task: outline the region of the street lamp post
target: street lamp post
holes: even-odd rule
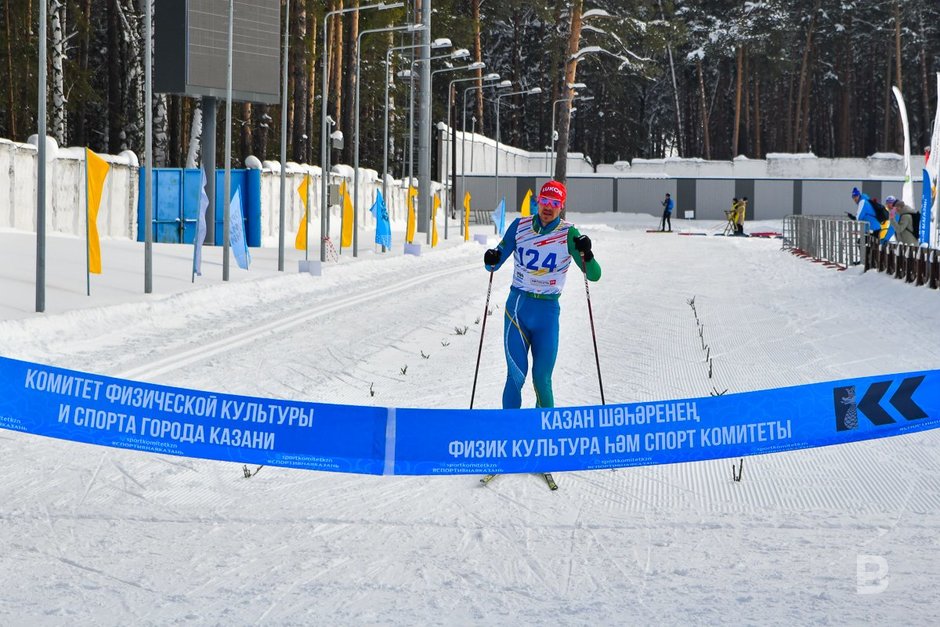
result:
[[[577,93],[572,91],[573,97],[570,95],[553,101],[552,112],[551,137],[551,143],[550,147],[551,153],[551,161],[553,164],[555,156],[554,149],[556,140],[555,117],[556,107],[558,103],[571,100],[571,102],[578,101],[587,101],[594,100],[594,96],[578,96]],[[576,88],[582,88],[586,87],[582,82],[568,85],[572,90]],[[552,175],[551,171],[552,165],[550,162],[548,172],[550,179]]]
[[[360,106],[360,82],[361,48],[362,37],[367,34],[404,31],[413,33],[423,30],[424,26],[420,24],[406,24],[408,25],[393,26],[381,28],[364,30],[358,34],[356,50],[356,65],[354,107],[354,132],[353,136],[354,156],[353,238],[353,257],[358,257],[358,224],[359,202],[359,148]]]
[[[466,185],[465,176],[466,172],[465,163],[465,154],[466,118],[468,94],[470,91],[480,89],[488,85],[474,85],[465,89],[463,100],[462,136],[461,159],[461,175],[462,179],[461,190],[461,197],[465,196],[466,192]],[[498,89],[509,88],[513,85],[510,80],[504,80],[495,85],[489,85]],[[471,171],[472,169],[475,141],[471,140]],[[475,118],[474,116],[471,134],[475,136]]]
[[[321,69],[321,164],[321,232],[320,253],[321,263],[326,261],[326,238],[328,203],[329,157],[329,141],[327,115],[329,88],[327,78],[327,74],[329,50],[327,34],[328,22],[332,16],[351,12],[371,9],[386,10],[404,6],[403,2],[381,3],[356,7],[352,7],[326,12],[323,19],[323,32],[322,36],[323,50]]]
[[[485,63],[481,62],[475,62],[468,65],[443,68],[431,71],[428,90],[431,91],[433,83],[433,78],[435,74],[466,70],[476,70],[485,68]],[[431,241],[431,213],[429,210],[427,218],[427,244],[430,245]],[[445,210],[445,233],[447,224],[446,211],[446,207]]]
[[[387,187],[388,165],[389,127],[389,81],[391,62],[391,55],[393,51],[399,51],[418,48],[421,44],[392,47],[386,51],[386,57],[384,115],[383,148],[383,174],[382,189],[383,197],[388,203]],[[437,38],[431,44],[431,48],[436,49],[448,47],[452,45],[451,40],[447,38]]]
[[[230,239],[231,211],[231,126],[233,67],[233,39],[234,17],[234,0],[230,0],[228,12],[227,65],[226,92],[225,152],[223,231],[223,281],[229,281],[230,267],[229,253],[231,244]],[[151,105],[148,99],[147,106],[148,110]]]
[[[45,311],[46,215],[46,175],[47,91],[47,17],[48,5],[44,0],[39,7],[38,91],[37,114],[38,121],[37,147],[38,151],[37,170],[37,216],[35,310],[39,314]],[[148,223],[144,230],[151,228]]]
[[[568,57],[565,63],[565,75],[568,80],[573,80],[576,72],[577,64],[586,55],[598,53],[603,53],[622,61],[618,69],[632,65],[635,61],[644,61],[648,60],[628,51],[626,51],[633,59],[611,52],[599,46],[587,46],[580,49]],[[560,123],[561,130],[559,137],[561,156],[556,158],[556,165],[555,175],[562,180],[566,177],[567,154],[568,148],[568,136],[570,124],[570,116],[566,110],[562,115]],[[601,10],[592,10],[585,13],[583,17],[591,13],[590,17],[610,17],[607,13]],[[569,89],[573,89],[572,84],[568,84]]]
[[[421,150],[421,144],[425,136],[425,130],[430,131],[430,111],[424,111],[425,106],[430,110],[430,87],[431,81],[430,62],[435,60],[444,59],[454,60],[469,57],[469,50],[462,48],[445,55],[429,56],[425,59],[418,60],[413,58],[409,72],[411,93],[409,112],[409,157],[408,161],[409,189],[413,181],[414,159],[414,66],[419,63],[428,65],[421,72],[421,76],[427,69],[427,93],[422,93],[422,98],[419,124],[422,128],[422,133],[419,139],[419,150]],[[430,162],[429,156],[422,153],[419,156],[419,168],[428,167],[428,175],[424,187],[428,186],[430,182],[429,170]],[[418,212],[419,219],[425,209],[429,209],[425,214],[428,224],[430,224],[430,204],[425,205],[426,198],[420,196]],[[418,190],[422,188],[421,182],[424,173],[423,169],[419,173],[419,179]],[[426,150],[430,151],[430,139],[427,135],[428,144]],[[427,241],[430,244],[430,232],[428,228]],[[428,122],[426,130],[423,125]],[[418,47],[423,50],[424,44]],[[426,105],[424,98],[428,99]]]
[[[278,265],[278,271],[284,271],[285,241],[284,232],[285,228],[286,198],[286,173],[287,131],[287,101],[288,69],[290,0],[286,0],[285,13],[288,17],[285,21],[283,43],[281,89],[281,127],[280,150],[280,172],[279,181],[280,187],[279,210]],[[305,214],[307,239],[309,239],[309,209]],[[305,260],[307,260],[309,248],[305,239]]]
[[[498,93],[496,96],[496,146],[495,169],[495,185],[497,206],[500,200],[499,191],[499,162],[500,140],[500,99],[504,97],[518,95],[533,95],[540,94],[542,90],[539,86],[530,89],[504,93]]]
[[[409,187],[413,176],[414,154],[414,73],[414,65],[419,62],[413,59],[407,75],[410,79],[410,83],[411,95],[410,99],[409,128],[409,158],[408,162],[409,180]],[[428,57],[428,62],[444,59],[453,60],[466,58],[470,56],[469,50],[465,48],[461,48],[447,54]]]
[[[452,79],[449,83],[448,90],[447,121],[448,130],[451,134],[450,169],[453,174],[451,182],[451,190],[448,203],[449,207],[445,207],[445,239],[448,239],[448,210],[453,211],[457,208],[456,163],[456,134],[455,123],[452,119],[452,110],[454,105],[453,101],[454,87],[456,83],[479,80],[488,82],[500,79],[499,73],[491,73],[484,76],[480,79],[476,77],[472,77]]]

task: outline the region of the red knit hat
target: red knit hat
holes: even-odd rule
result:
[[[539,196],[557,200],[564,204],[566,199],[567,192],[564,184],[554,180],[550,180],[543,185],[539,193]]]

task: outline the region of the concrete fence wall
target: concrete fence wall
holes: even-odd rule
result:
[[[471,174],[487,174],[494,177],[498,165],[500,175],[526,174],[534,176],[550,176],[554,171],[554,160],[549,152],[530,152],[500,142],[498,149],[495,140],[479,134],[469,133],[464,134],[458,130],[456,134],[456,140],[453,145],[456,149],[456,169],[459,175],[464,171]],[[451,134],[446,125],[441,122],[438,127],[439,170],[436,175],[439,181],[449,180],[452,174],[451,163],[452,149]],[[568,153],[567,170],[568,174],[594,174],[594,166],[580,153]]]
[[[46,221],[47,231],[81,236],[85,235],[85,169],[83,148],[58,148],[51,139],[47,146]],[[37,147],[0,138],[0,227],[35,232],[37,209]],[[131,152],[116,156],[99,155],[112,165],[105,182],[97,223],[101,236],[132,239],[137,237],[137,207],[140,170],[136,157]],[[320,236],[320,167],[288,164],[286,175],[287,202],[285,206],[285,231],[296,232],[303,213],[298,189],[305,174],[310,174],[308,197],[311,207],[311,235]],[[266,162],[261,170],[261,239],[277,238],[279,227],[280,164]],[[359,229],[374,229],[375,221],[369,210],[382,186],[377,171],[361,168],[359,175]],[[404,222],[407,218],[407,182],[389,179],[386,203],[392,222]],[[337,184],[346,179],[350,194],[354,191],[352,167],[340,165],[334,167],[330,182]],[[333,238],[339,235],[340,209],[337,203],[330,208],[330,231]]]
[[[598,165],[596,169],[579,153],[569,153],[567,163],[569,208],[582,212],[620,212],[660,214],[663,197],[668,191],[676,202],[675,217],[689,216],[698,219],[725,219],[724,211],[730,209],[732,198],[745,196],[749,199],[747,219],[775,219],[794,214],[836,215],[855,210],[849,193],[857,186],[872,197],[881,199],[890,194],[900,197],[905,173],[903,156],[892,153],[878,153],[866,158],[820,158],[812,154],[768,154],[766,159],[739,157],[732,161],[710,161],[686,158],[642,159]],[[473,209],[493,209],[503,196],[510,211],[517,211],[527,189],[537,191],[552,175],[554,162],[550,153],[530,152],[500,144],[497,170],[495,140],[476,134],[458,132],[456,136],[457,197],[460,204],[466,190],[471,192]],[[450,138],[445,125],[439,125],[441,158],[440,178],[450,182]],[[920,200],[924,156],[918,155],[911,158],[915,204]]]
[[[46,226],[48,231],[85,235],[85,173],[83,148],[56,149],[54,143],[46,149],[49,156],[46,169]],[[0,139],[0,228],[11,228],[29,231],[36,229],[37,204],[37,150],[36,146]],[[131,238],[136,234],[137,167],[134,155],[101,156],[112,165],[105,183],[97,222],[100,235]]]
[[[849,194],[854,186],[875,198],[883,199],[887,195],[901,196],[902,180],[820,179],[761,179],[638,177],[595,175],[569,175],[567,182],[568,192],[568,208],[574,212],[619,212],[661,215],[664,195],[670,193],[675,202],[674,217],[707,220],[724,220],[734,197],[749,197],[746,220],[781,219],[788,215],[840,215],[857,210]],[[469,175],[457,179],[458,198],[462,198],[465,190],[470,192],[472,209],[494,209],[498,201],[492,176]],[[544,176],[500,175],[499,197],[505,197],[508,211],[518,211],[527,189],[536,191],[549,179]],[[920,179],[913,181],[914,199],[920,199],[921,183]]]
[[[311,207],[311,237],[320,235],[321,181],[321,171],[320,167],[288,163],[285,175],[286,181],[287,201],[285,205],[285,232],[296,232],[303,215],[303,206],[298,190],[307,174],[311,177],[308,182],[308,201]],[[264,162],[261,172],[261,239],[277,239],[279,230],[280,184],[280,165],[276,162]],[[369,211],[382,187],[381,179],[375,170],[360,168],[358,197],[359,201],[358,227],[362,230],[374,230],[375,220]],[[404,222],[407,218],[407,181],[388,178],[386,208],[393,223]],[[330,179],[331,184],[338,185],[345,180],[351,197],[355,192],[353,167],[338,165],[333,167]],[[341,218],[341,209],[334,199],[330,209],[330,233],[332,238],[338,238]],[[435,190],[440,188],[434,184]]]
[[[764,160],[738,159],[726,162],[708,162],[698,159],[636,160],[594,167],[579,155],[570,153],[568,164],[569,207],[576,212],[621,212],[659,214],[664,193],[670,193],[676,201],[675,217],[722,221],[733,197],[749,197],[747,220],[779,219],[787,215],[838,215],[854,209],[849,193],[854,186],[879,199],[891,194],[900,196],[903,179],[903,158],[893,154],[878,154],[865,159],[820,159],[812,155],[770,155]],[[516,211],[527,190],[537,190],[549,177],[546,165],[552,163],[547,153],[533,153],[500,144],[498,195],[495,176],[497,144],[485,136],[457,133],[458,175],[456,182],[459,206],[465,189],[471,193],[473,209],[492,209],[503,196],[510,211]],[[82,148],[57,148],[50,139],[47,186],[47,230],[84,236],[85,226],[84,152]],[[36,230],[37,150],[35,146],[0,139],[0,228]],[[134,238],[137,231],[138,161],[131,152],[115,156],[102,155],[113,166],[106,181],[97,222],[102,236]],[[297,190],[305,174],[310,174],[311,234],[319,238],[320,168],[288,163],[285,231],[295,233],[303,212]],[[261,201],[262,240],[277,238],[279,222],[280,165],[273,161],[262,164]],[[368,211],[382,185],[378,172],[361,167],[359,187],[359,228],[373,230],[375,221]],[[407,182],[389,178],[386,204],[393,223],[407,220]],[[346,180],[352,194],[353,169],[340,164],[332,169],[331,182]],[[914,198],[920,199],[923,157],[913,158]],[[442,174],[449,165],[449,135],[440,133]],[[330,210],[330,236],[339,235],[340,209],[336,204]],[[433,190],[440,193],[441,185],[433,182]]]

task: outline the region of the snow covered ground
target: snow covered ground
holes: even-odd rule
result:
[[[0,490],[0,623],[8,625],[322,624],[457,625],[828,624],[938,624],[940,611],[934,583],[940,576],[940,434],[933,432],[745,459],[742,482],[731,481],[731,460],[559,474],[557,493],[536,476],[508,475],[481,489],[476,477],[371,477],[265,467],[246,480],[239,465],[104,448],[0,431],[4,472]],[[190,247],[154,245],[154,295],[143,295],[143,246],[123,240],[103,241],[104,275],[92,277],[92,297],[85,296],[83,241],[49,236],[47,314],[34,314],[34,234],[0,232],[0,355],[82,370],[200,389],[269,397],[379,406],[466,407],[469,402],[487,283],[480,244],[449,241],[419,257],[361,251],[357,260],[346,254],[317,278],[296,274],[297,251],[287,250],[287,273],[276,272],[277,248],[256,250],[250,273],[232,266],[232,282],[221,283],[220,249],[205,249],[204,276],[190,283]],[[606,400],[618,402],[680,398],[939,367],[940,349],[938,294],[872,273],[833,271],[781,251],[779,240],[646,234],[657,220],[650,216],[582,214],[570,216],[592,239],[605,276],[591,290]],[[554,378],[557,405],[600,403],[583,280],[574,273],[562,298],[562,341]],[[512,274],[505,267],[496,277],[474,406],[498,408],[505,371],[501,342],[501,312]],[[694,296],[715,371],[709,380],[689,299]],[[867,595],[868,572],[877,565],[888,569],[885,590]],[[720,231],[722,224],[676,221],[678,230]],[[779,231],[779,223],[748,226]],[[529,387],[523,403],[535,403]]]

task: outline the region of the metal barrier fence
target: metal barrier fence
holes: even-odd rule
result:
[[[881,242],[876,234],[870,233],[868,223],[834,216],[812,216],[792,215],[784,218],[782,247],[797,255],[840,269],[864,263],[864,271],[876,270],[918,286],[925,285],[934,289],[940,289],[940,250],[895,242]]]
[[[865,270],[873,269],[918,286],[925,285],[934,289],[940,288],[940,250],[895,242],[881,243],[871,234],[867,239],[865,263]]]
[[[792,215],[784,218],[782,247],[800,256],[843,269],[851,265],[860,265],[866,258],[866,239],[868,231],[868,223],[832,216],[814,216]]]

